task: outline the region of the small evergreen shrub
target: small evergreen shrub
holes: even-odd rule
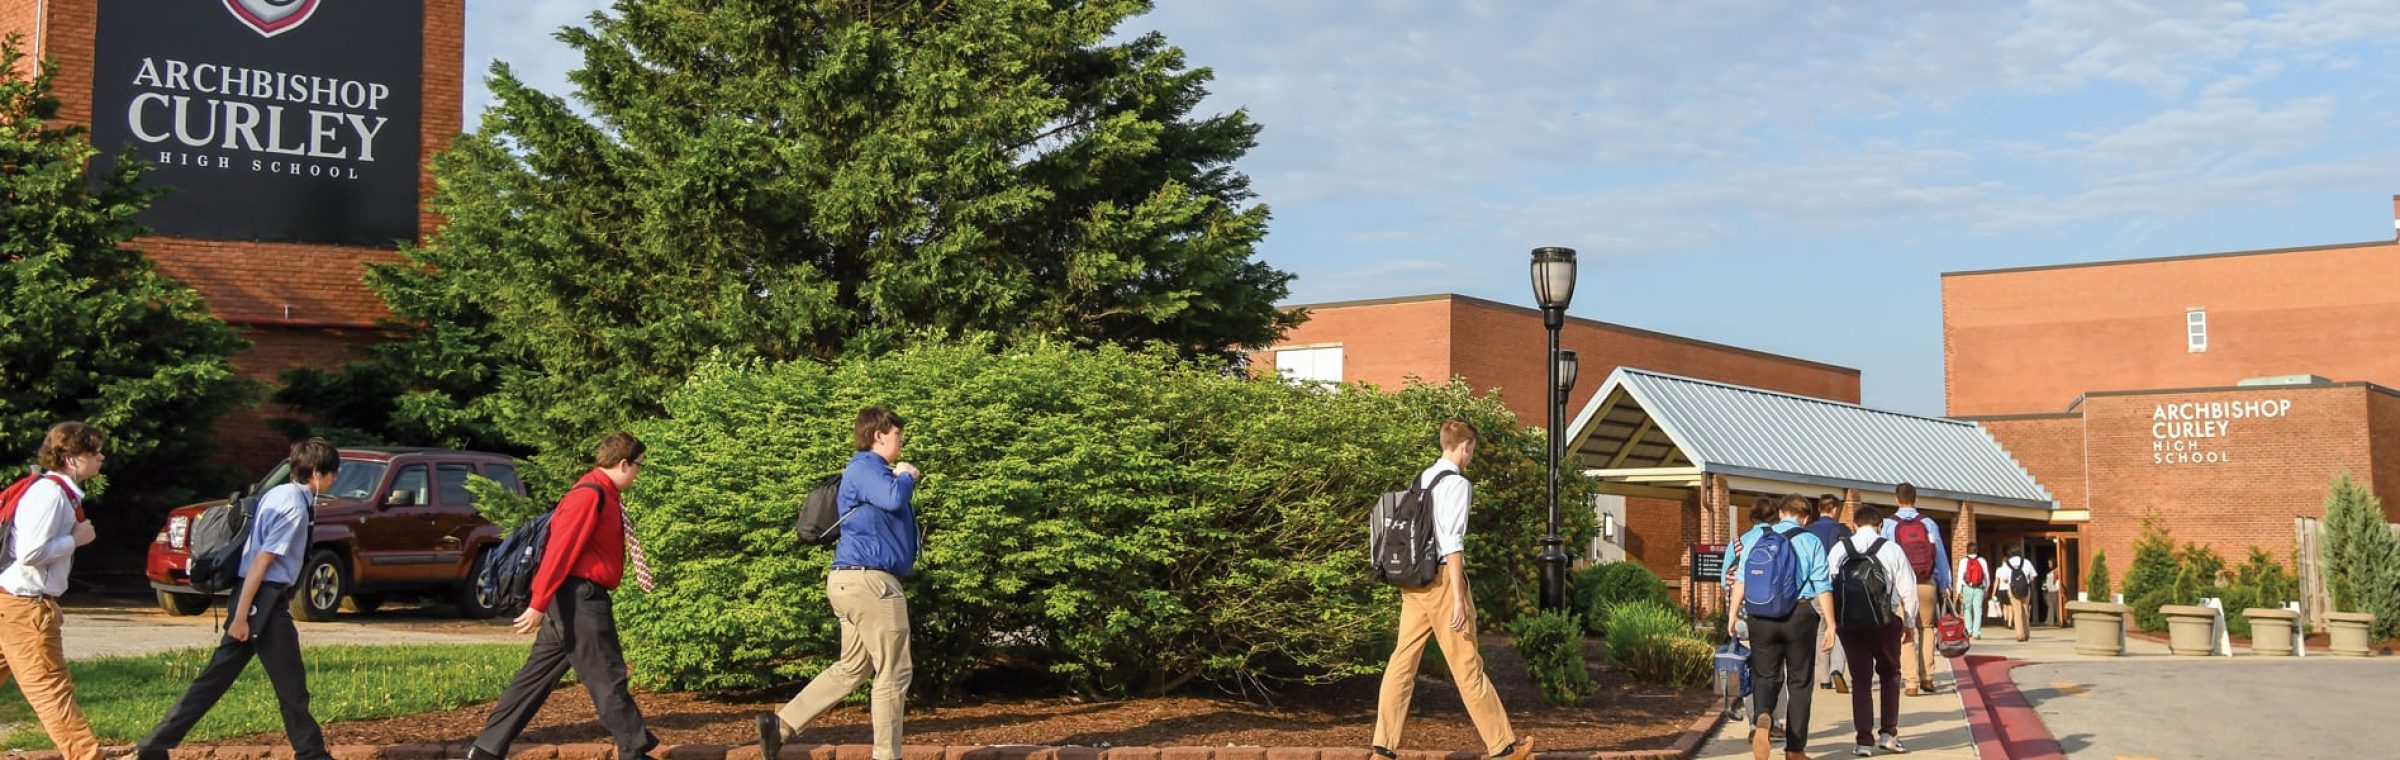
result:
[[[2095,602],[2108,602],[2112,599],[2111,576],[2106,557],[2105,551],[2095,552],[2092,568],[2086,578],[2086,599]]]
[[[1680,687],[1697,687],[1707,683],[1713,671],[1713,648],[1694,633],[1680,611],[1655,601],[1635,601],[1616,607],[1607,625],[1608,658],[1611,665],[1642,681]]]
[[[1670,606],[1674,601],[1672,593],[1660,578],[1637,563],[1626,561],[1597,566],[1589,571],[1590,587],[1586,599],[1581,600],[1584,624],[1591,633],[1598,634],[1605,632],[1608,618],[1614,609],[1625,604],[1645,601]]]
[[[1583,626],[1575,616],[1562,612],[1549,612],[1519,618],[1515,626],[1514,648],[1524,660],[1529,674],[1546,701],[1556,706],[1580,704],[1596,691],[1597,685],[1590,677],[1582,652],[1584,637]]]

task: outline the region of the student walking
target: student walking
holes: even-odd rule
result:
[[[2028,641],[2031,624],[2029,609],[2032,595],[2039,589],[2033,566],[2022,555],[2020,547],[2010,547],[1999,574],[1999,579],[2016,635],[2015,641]]]
[[[1861,504],[1853,515],[1854,535],[1835,545],[1828,560],[1834,574],[1837,632],[1855,678],[1851,699],[1852,717],[1856,729],[1854,755],[1871,756],[1876,746],[1894,754],[1907,751],[1898,738],[1899,707],[1903,688],[1900,669],[1900,646],[1914,636],[1913,622],[1917,614],[1916,578],[1903,550],[1880,535],[1881,509]]]
[[[1852,535],[1852,529],[1839,520],[1842,498],[1828,493],[1818,496],[1814,503],[1815,515],[1805,526],[1823,545],[1830,546]],[[1839,693],[1847,693],[1849,685],[1846,675],[1847,665],[1843,645],[1836,636],[1834,647],[1828,650],[1820,649],[1815,656],[1817,668],[1820,673],[1818,687],[1835,689]],[[1830,632],[1835,622],[1829,618],[1820,622]]]
[[[97,760],[102,756],[94,731],[77,704],[63,649],[63,618],[56,599],[67,589],[75,551],[93,541],[96,535],[81,506],[84,494],[81,485],[97,474],[105,459],[103,434],[98,429],[76,421],[56,423],[47,430],[37,455],[40,470],[20,483],[14,503],[9,505],[12,536],[5,548],[5,567],[0,573],[0,653],[0,682],[13,676],[41,724],[65,760]]]
[[[591,695],[599,725],[614,738],[619,760],[640,760],[659,744],[629,693],[627,668],[614,618],[611,594],[623,581],[630,563],[637,584],[648,593],[654,586],[646,558],[622,502],[622,490],[632,485],[640,473],[647,445],[627,432],[606,435],[596,451],[595,466],[575,483],[555,506],[526,609],[513,623],[517,634],[536,633],[528,658],[502,694],[486,724],[467,750],[467,760],[502,760],[544,703],[561,676],[572,669]]]
[[[1444,655],[1466,708],[1490,757],[1521,760],[1532,753],[1532,738],[1515,735],[1500,699],[1486,677],[1476,638],[1476,615],[1465,573],[1464,543],[1473,488],[1462,473],[1474,458],[1481,436],[1463,419],[1444,420],[1438,432],[1443,456],[1419,474],[1416,485],[1430,490],[1436,551],[1442,559],[1432,581],[1423,587],[1402,589],[1398,641],[1383,677],[1372,744],[1373,753],[1384,758],[1397,758],[1423,648],[1430,637]]]
[[[913,674],[908,607],[901,580],[911,574],[920,549],[917,520],[912,505],[913,492],[923,475],[914,465],[899,459],[905,440],[903,421],[888,408],[872,405],[856,415],[853,432],[855,454],[842,475],[836,498],[841,530],[827,581],[827,596],[840,623],[840,658],[777,712],[756,716],[763,758],[775,760],[783,743],[840,701],[864,679],[874,678],[870,702],[874,760],[900,760],[905,698]]]
[[[1992,568],[1979,556],[1977,543],[1971,542],[1966,545],[1966,555],[1960,560],[1953,574],[1960,581],[1954,596],[1970,637],[1980,639],[1986,611],[1986,599],[1993,580]]]
[[[1804,760],[1813,692],[1809,687],[1815,663],[1812,648],[1831,648],[1835,634],[1820,624],[1832,615],[1828,568],[1829,550],[1800,524],[1815,511],[1807,498],[1791,493],[1777,502],[1781,520],[1743,544],[1743,560],[1733,597],[1739,601],[1739,616],[1747,618],[1752,641],[1750,665],[1754,681],[1751,744],[1756,759],[1768,759],[1772,741],[1772,718],[1790,686],[1784,737],[1787,760]]]
[[[1948,555],[1938,523],[1915,508],[1916,490],[1910,483],[1895,485],[1895,500],[1899,506],[1893,515],[1883,520],[1881,533],[1900,546],[1906,555],[1916,578],[1917,612],[1912,640],[1904,647],[1901,660],[1907,695],[1912,696],[1934,692],[1933,666],[1941,661],[1933,649],[1938,639],[1935,630],[1936,601],[1949,593],[1952,584]]]
[[[170,711],[135,748],[139,760],[162,760],[217,703],[255,656],[274,689],[286,734],[297,760],[330,760],[321,729],[312,714],[298,632],[289,614],[288,595],[310,542],[315,496],[332,487],[339,468],[339,452],[323,438],[313,438],[291,446],[288,459],[292,481],[273,487],[258,497],[237,571],[242,583],[232,600],[230,622],[213,655]]]

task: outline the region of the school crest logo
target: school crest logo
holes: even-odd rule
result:
[[[265,37],[271,38],[296,28],[305,23],[319,7],[321,0],[223,0],[224,7],[240,21]]]

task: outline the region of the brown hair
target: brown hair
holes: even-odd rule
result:
[[[99,429],[78,421],[65,421],[49,426],[37,457],[40,468],[53,471],[63,470],[67,459],[101,451],[105,443],[105,436]]]
[[[871,449],[878,434],[904,428],[904,422],[889,408],[879,405],[863,408],[855,418],[853,437],[854,446],[857,451],[867,451]]]
[[[1912,506],[1916,500],[1917,495],[1915,486],[1904,482],[1896,485],[1894,491],[1895,499],[1900,506]]]
[[[595,459],[596,466],[604,469],[615,467],[620,464],[629,461],[639,464],[646,453],[646,444],[630,433],[619,431],[608,434],[599,445]]]
[[[1879,525],[1885,514],[1883,508],[1872,504],[1862,503],[1856,507],[1853,513],[1853,524],[1860,526]]]
[[[1838,513],[1842,500],[1834,494],[1826,493],[1817,497],[1816,504],[1816,513],[1821,516],[1830,517]]]
[[[1472,425],[1462,418],[1453,417],[1445,420],[1440,426],[1439,437],[1441,447],[1445,452],[1456,447],[1463,442],[1472,442],[1479,447],[1480,443],[1480,434]]]
[[[1767,496],[1759,496],[1754,499],[1749,511],[1749,516],[1753,523],[1774,523],[1777,512],[1774,500]]]
[[[315,437],[292,444],[288,453],[295,481],[310,477],[315,474],[338,472],[339,460],[338,450],[324,438]]]
[[[1796,493],[1788,493],[1779,499],[1778,510],[1780,514],[1797,517],[1804,517],[1812,515],[1815,511],[1813,505],[1809,498]]]

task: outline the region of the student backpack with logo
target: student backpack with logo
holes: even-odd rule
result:
[[[0,491],[0,567],[14,561],[13,527],[14,519],[20,502],[31,486],[46,477],[59,485],[64,493],[73,494],[73,490],[66,487],[66,483],[56,475],[46,475],[37,469],[31,469],[29,473]],[[83,514],[78,500],[75,507],[77,521],[82,522]]]
[[[841,522],[848,516],[839,511],[839,488],[843,475],[836,474],[818,481],[807,493],[796,518],[795,535],[802,546],[831,544],[839,538]]]
[[[1796,527],[1782,532],[1769,531],[1761,534],[1743,560],[1743,610],[1752,619],[1781,620],[1791,618],[1798,605],[1798,565],[1794,544],[1795,537],[1806,533],[1805,529]]]
[[[1377,581],[1405,588],[1416,588],[1431,584],[1438,570],[1439,554],[1434,537],[1432,490],[1443,478],[1453,476],[1455,472],[1444,470],[1420,487],[1413,477],[1406,489],[1382,494],[1371,511],[1370,556]]]
[[[1882,627],[1898,620],[1892,601],[1892,584],[1887,571],[1875,555],[1887,542],[1879,537],[1863,553],[1852,541],[1844,541],[1850,551],[1834,576],[1832,600],[1837,626],[1862,630]]]
[[[1931,529],[1926,519],[1921,515],[1913,519],[1899,520],[1891,537],[1902,549],[1915,575],[1921,582],[1930,583],[1934,578],[1934,564],[1938,559],[1931,537]]]

